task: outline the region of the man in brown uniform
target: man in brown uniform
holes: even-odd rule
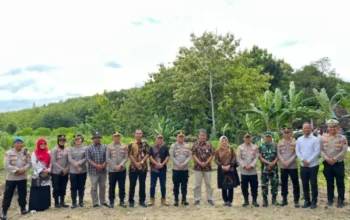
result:
[[[23,139],[19,137],[14,139],[14,148],[13,148],[6,152],[4,160],[5,170],[7,171],[6,180],[5,191],[3,199],[2,208],[2,212],[0,216],[0,220],[6,220],[7,211],[10,207],[13,195],[17,186],[18,194],[18,201],[22,215],[28,213],[26,209],[27,182],[27,172],[31,166],[31,154],[25,149],[23,152]]]
[[[52,177],[53,195],[55,203],[55,207],[58,208],[62,207],[66,208],[70,206],[65,204],[66,186],[67,188],[68,178],[69,164],[68,155],[68,151],[66,147],[65,148],[66,140],[66,136],[63,134],[59,134],[57,137],[57,143],[58,145],[52,150],[50,154],[51,158],[51,166],[52,164],[51,171]]]
[[[124,201],[125,197],[125,191],[126,169],[125,165],[128,158],[128,146],[125,144],[120,142],[121,134],[117,131],[113,136],[113,143],[107,146],[106,156],[109,180],[109,199],[110,203],[109,208],[114,208],[115,192],[116,184],[118,183],[119,192],[120,206],[125,208],[126,206]]]
[[[288,193],[288,177],[290,177],[292,181],[293,186],[293,190],[294,202],[295,208],[299,208],[300,189],[298,177],[298,172],[296,158],[297,158],[295,149],[296,147],[296,141],[292,137],[292,130],[287,127],[283,129],[283,133],[284,139],[280,140],[278,144],[278,157],[280,162],[281,184],[281,194],[283,199],[280,205],[285,206],[289,204],[287,199]]]
[[[341,209],[344,205],[344,198],[345,190],[344,179],[345,175],[344,164],[344,159],[347,152],[348,145],[346,137],[342,135],[338,134],[338,127],[339,121],[332,119],[327,121],[328,129],[329,134],[322,136],[321,149],[321,154],[324,160],[323,162],[324,168],[323,172],[327,182],[327,192],[328,202],[326,208],[332,206],[334,197],[334,179],[336,179],[336,182],[338,194],[338,202],[337,207]]]

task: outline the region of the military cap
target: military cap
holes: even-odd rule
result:
[[[338,121],[334,119],[331,119],[329,120],[325,123],[329,126],[336,126],[340,123]]]
[[[66,140],[66,135],[64,134],[59,134],[57,137],[58,140],[62,140],[60,139]]]
[[[182,137],[180,136],[184,137],[185,136],[183,132],[181,130],[177,135],[177,137]]]
[[[13,140],[13,143],[20,142],[24,143],[24,142],[23,138],[19,137],[15,137]]]
[[[117,130],[113,135],[113,137],[117,136],[121,136],[121,135]]]
[[[157,134],[156,138],[163,138],[163,136],[160,132],[159,134]]]
[[[247,132],[244,136],[244,138],[250,137],[249,138],[252,136],[248,133]]]
[[[101,136],[100,132],[96,131],[94,133],[93,131],[92,138],[92,139],[95,138],[102,138],[102,134]]]
[[[273,135],[274,134],[270,131],[266,131],[265,133],[264,131],[264,137],[270,136],[271,138]]]

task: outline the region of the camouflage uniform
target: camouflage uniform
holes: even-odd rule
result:
[[[276,196],[278,192],[278,186],[279,182],[278,173],[278,168],[277,164],[271,169],[268,168],[268,164],[266,164],[262,163],[261,168],[261,174],[262,190],[262,194],[264,198],[267,197],[268,193],[268,182],[270,181],[271,188],[271,192],[272,196]],[[265,141],[259,148],[260,156],[266,160],[268,162],[272,162],[278,157],[277,152],[277,146],[274,144],[267,144]]]

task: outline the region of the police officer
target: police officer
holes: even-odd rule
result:
[[[187,143],[184,142],[184,134],[180,131],[177,135],[177,142],[171,145],[170,152],[170,157],[173,163],[173,169],[172,167],[173,173],[172,178],[174,189],[173,188],[174,198],[174,206],[179,206],[179,198],[180,186],[181,188],[182,200],[181,204],[186,206],[190,204],[186,200],[187,191],[187,187],[189,175],[188,170],[188,164],[190,160],[192,155],[190,147]]]
[[[251,143],[251,135],[247,133],[244,137],[244,143],[238,146],[237,155],[237,159],[239,163],[241,176],[241,185],[242,193],[244,197],[244,202],[241,206],[245,207],[249,205],[249,200],[248,185],[250,185],[252,197],[253,200],[251,204],[255,207],[259,207],[259,204],[257,203],[258,189],[258,179],[256,167],[259,156],[259,150],[257,146]]]
[[[50,154],[51,158],[51,166],[52,164],[51,172],[52,176],[53,194],[54,199],[56,208],[64,207],[65,208],[69,207],[69,206],[65,204],[66,186],[67,188],[68,178],[69,165],[68,155],[68,151],[65,146],[66,142],[66,136],[63,134],[59,134],[57,137],[57,143],[58,145],[52,150]]]
[[[120,206],[125,208],[126,206],[124,201],[125,197],[125,191],[126,171],[126,167],[125,165],[127,161],[128,157],[128,146],[125,144],[120,142],[121,134],[117,131],[113,136],[113,143],[107,146],[106,155],[107,165],[108,169],[109,183],[109,202],[110,200],[109,208],[114,208],[115,192],[116,184],[118,183],[119,192]]]
[[[290,176],[293,186],[293,192],[295,209],[300,207],[299,203],[300,195],[300,189],[298,177],[298,172],[296,158],[296,141],[292,137],[292,130],[287,127],[283,128],[283,133],[284,139],[280,140],[278,144],[278,156],[280,164],[281,182],[281,194],[283,199],[280,205],[285,206],[289,204],[287,199],[288,193],[288,177]]]
[[[338,133],[338,126],[339,122],[333,119],[327,120],[328,130],[329,134],[322,136],[321,149],[321,154],[323,158],[324,169],[323,172],[327,182],[327,192],[328,202],[326,207],[332,206],[334,197],[334,178],[336,182],[338,194],[338,202],[337,207],[341,209],[344,205],[344,196],[345,192],[344,179],[345,175],[344,164],[344,158],[347,152],[348,145],[346,137]]]
[[[263,207],[267,207],[268,205],[268,184],[270,181],[271,188],[272,200],[272,204],[274,205],[278,205],[276,199],[276,198],[278,191],[278,182],[279,184],[278,175],[278,168],[277,163],[278,161],[277,148],[276,144],[272,143],[272,133],[268,131],[264,133],[265,140],[261,146],[259,148],[260,157],[259,158],[261,162],[261,177],[262,185]]]
[[[14,192],[17,186],[18,194],[18,201],[20,208],[22,214],[27,214],[28,212],[26,209],[27,182],[27,172],[31,166],[31,156],[27,149],[23,150],[24,142],[22,138],[16,137],[14,140],[14,147],[6,152],[5,156],[4,161],[5,168],[7,172],[6,179],[6,183],[4,196],[2,206],[2,212],[0,218],[2,220],[6,220],[7,216],[7,212],[11,204],[12,199]]]

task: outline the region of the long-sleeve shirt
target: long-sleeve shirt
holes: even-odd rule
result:
[[[347,152],[348,146],[345,136],[341,135],[332,136],[328,135],[326,135],[322,137],[321,148],[321,154],[324,160],[331,158],[335,159],[338,162],[342,162],[344,159]]]
[[[86,173],[87,172],[86,155],[85,150],[86,152],[86,147],[84,146],[73,146],[75,147],[71,147],[68,151],[69,169],[69,173],[76,174],[82,173]],[[81,172],[78,171],[77,167],[74,167],[73,163],[78,162],[81,169]]]
[[[237,160],[239,164],[240,170],[241,175],[257,175],[257,172],[256,167],[259,156],[259,151],[257,146],[253,144],[248,145],[244,144],[238,146],[237,155]],[[246,169],[246,166],[249,165],[253,167],[253,169],[249,170]]]
[[[320,140],[316,137],[311,134],[308,136],[302,136],[297,139],[296,148],[296,153],[297,157],[301,160],[300,165],[304,167],[304,163],[301,161],[305,160],[309,162],[310,163],[309,167],[313,167],[319,165],[318,157],[320,153]]]
[[[179,165],[181,164],[185,165],[183,170],[188,170],[188,164],[192,156],[192,154],[190,146],[186,143],[180,144],[176,142],[177,143],[172,144],[170,150],[169,155],[170,153],[170,159],[172,160],[173,164],[173,170],[180,170]]]
[[[40,176],[41,172],[46,169],[49,173],[51,171],[51,167],[50,164],[48,168],[47,168],[44,163],[38,160],[35,154],[35,152],[34,151],[31,157],[31,162],[33,169],[33,174],[32,178],[36,179],[39,178],[43,179],[40,182],[41,186],[47,186],[51,185],[51,179],[49,174],[48,177],[44,178],[42,178]]]
[[[51,173],[54,174],[61,174],[62,170],[65,169],[69,169],[68,153],[68,149],[66,148],[61,149],[61,148],[57,146],[51,151],[50,156],[51,154],[51,165],[52,165],[51,169]]]
[[[106,158],[108,166],[108,172],[117,172],[114,168],[118,165],[122,166],[121,167],[120,171],[124,171],[126,169],[125,165],[127,161],[128,157],[128,147],[126,144],[122,143],[117,144],[113,143],[107,146],[106,154]]]
[[[6,152],[5,156],[4,161],[5,170],[7,171],[6,180],[13,181],[19,180],[23,180],[27,179],[27,172],[31,166],[31,156],[29,152],[28,151],[25,155],[23,151],[18,151],[14,149],[10,149],[10,150]],[[20,175],[16,175],[15,173],[22,168],[25,170],[24,174]]]

